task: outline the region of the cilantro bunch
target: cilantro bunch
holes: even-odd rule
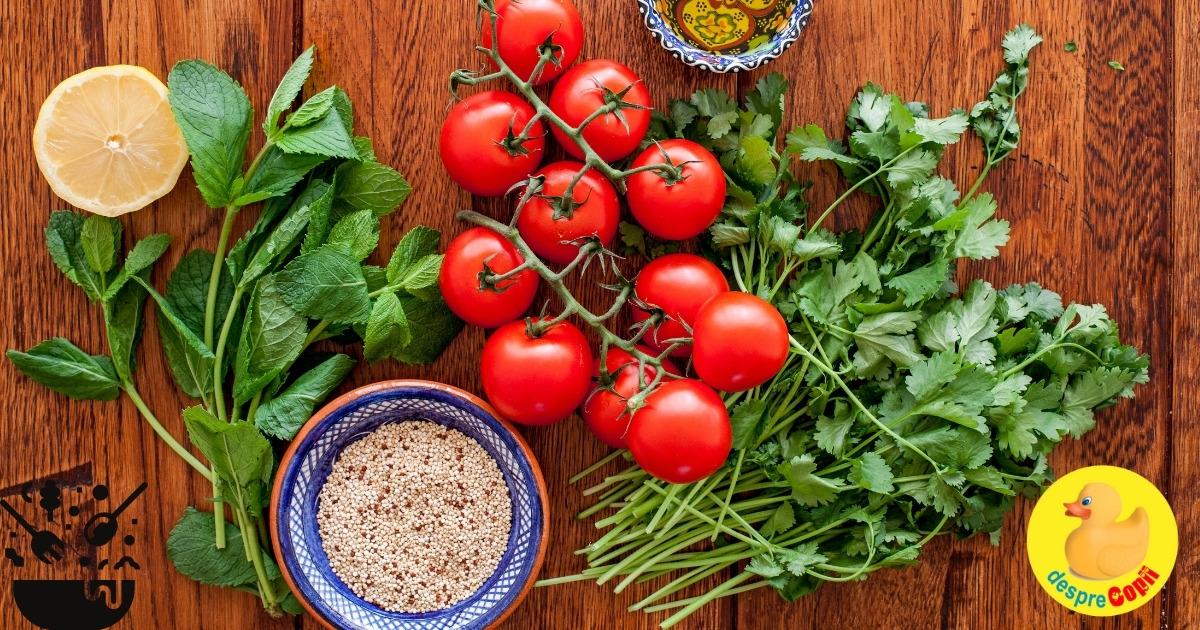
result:
[[[937,534],[989,534],[994,543],[1017,494],[1035,498],[1052,476],[1046,457],[1065,436],[1079,437],[1094,427],[1093,410],[1113,404],[1148,379],[1148,359],[1122,343],[1103,306],[1064,305],[1059,295],[1034,283],[997,290],[982,280],[969,281],[962,292],[954,280],[957,261],[994,258],[1010,236],[992,195],[977,192],[987,174],[1014,150],[1020,137],[1016,103],[1027,86],[1030,51],[1042,41],[1032,28],[1022,24],[1003,37],[1005,67],[981,103],[936,119],[925,103],[908,102],[869,83],[848,108],[846,140],[837,140],[815,125],[796,128],[778,141],[788,83],[778,74],[764,76],[742,106],[720,90],[704,90],[656,115],[652,141],[678,136],[700,142],[719,156],[729,183],[729,200],[704,244],[707,255],[725,268],[738,287],[773,302],[789,323],[793,353],[776,379],[751,391],[726,395],[734,431],[734,451],[726,465],[709,479],[685,486],[664,484],[633,465],[587,491],[601,496],[581,517],[616,508],[596,525],[609,530],[584,550],[590,566],[579,575],[549,581],[620,579],[616,592],[637,581],[672,574],[673,580],[630,608],[649,612],[678,609],[662,626],[669,627],[712,599],[768,586],[790,601],[828,582],[857,580],[880,568],[915,564],[922,546]],[[790,166],[794,160],[833,163],[847,182],[846,192],[814,218]],[[936,173],[945,149],[971,129],[983,142],[985,164],[966,195]],[[878,207],[865,229],[832,233],[823,223],[846,199],[858,192],[873,197]],[[704,596],[668,601],[680,589],[732,567],[741,568]]]
[[[356,362],[346,354],[307,353],[314,343],[328,339],[348,344],[363,339],[365,359],[374,362],[390,356],[414,365],[432,362],[463,326],[443,302],[436,282],[443,257],[437,253],[438,231],[418,226],[403,237],[384,268],[365,262],[378,248],[382,219],[397,208],[411,190],[400,173],[376,161],[369,138],[353,135],[353,107],[345,92],[335,86],[317,93],[285,116],[307,81],[315,53],[310,47],[289,68],[270,103],[262,126],[266,143],[248,164],[245,159],[255,116],[246,92],[228,74],[200,60],[179,61],[169,75],[170,103],[189,150],[196,184],[208,206],[224,209],[224,220],[215,251],[195,249],[179,260],[161,293],[150,282],[151,269],[172,242],[168,234],[155,234],[138,241],[122,262],[123,229],[119,220],[65,211],[52,213],[45,241],[56,266],[103,308],[109,355],[90,355],[60,336],[22,352],[9,350],[8,357],[28,377],[75,399],[112,400],[125,392],[160,437],[213,485],[213,515],[189,507],[167,540],[168,554],[178,570],[198,582],[256,592],[269,612],[302,612],[271,557],[266,515],[278,441],[288,441],[347,376]],[[171,374],[181,391],[199,402],[181,413],[191,441],[209,462],[203,463],[175,439],[140,396],[133,375],[147,297],[157,305],[158,330]],[[244,207],[265,201],[256,224],[230,247],[233,220]]]

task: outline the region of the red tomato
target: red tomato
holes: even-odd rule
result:
[[[589,390],[592,357],[586,338],[576,326],[567,322],[556,323],[539,337],[529,338],[526,321],[514,321],[496,330],[484,345],[481,361],[481,373],[484,391],[489,401],[501,415],[515,422],[528,425],[547,425],[566,419],[580,404]]]
[[[549,82],[558,76],[577,59],[581,49],[584,35],[582,22],[576,8],[571,0],[496,0],[495,8],[499,17],[497,25],[500,58],[523,80],[528,80],[539,60],[539,47],[550,37],[562,50],[556,62],[547,62],[533,84],[540,85]],[[490,15],[485,14],[482,30],[482,45],[489,50],[492,46],[492,29]]]
[[[517,95],[501,91],[486,91],[471,96],[456,105],[450,112],[441,128],[439,143],[440,156],[447,171],[460,186],[473,194],[481,196],[502,196],[513,186],[529,176],[540,164],[544,153],[544,129],[540,121],[534,123],[529,139],[518,149],[509,150],[501,144],[512,128],[514,134],[519,134],[534,116],[534,109]]]
[[[688,140],[672,139],[647,148],[632,163],[631,168],[667,163],[664,153],[672,165],[682,166],[682,175],[678,181],[671,181],[657,171],[636,173],[627,179],[627,197],[632,214],[639,224],[652,234],[662,239],[682,240],[698,236],[712,224],[722,209],[726,195],[726,183],[723,171],[717,158],[699,144]]]
[[[600,358],[594,362],[593,379],[597,385],[581,407],[581,414],[588,427],[599,440],[615,448],[628,448],[626,437],[631,415],[627,413],[626,401],[638,392],[640,384],[637,373],[638,360],[631,354],[618,348],[609,348],[605,362],[606,372],[614,379],[609,388],[600,387]],[[681,375],[677,367],[667,359],[663,364],[663,368],[668,374]],[[655,377],[657,370],[648,364],[644,370],[644,377],[647,383]],[[646,346],[639,346],[640,351],[652,355],[656,353]]]
[[[732,432],[726,407],[716,392],[706,385],[693,379],[679,379],[662,385],[647,397],[646,406],[636,412],[630,424],[628,435],[629,448],[636,462],[654,477],[672,483],[690,483],[703,479],[718,470],[728,457],[732,444]]]
[[[572,198],[579,205],[572,210],[570,216],[555,218],[556,208],[547,197],[562,197],[573,178],[585,167],[581,162],[561,161],[546,166],[537,173],[545,178],[542,194],[530,200],[521,211],[517,225],[520,234],[538,256],[553,263],[567,264],[576,258],[579,248],[570,242],[586,236],[597,236],[607,248],[617,233],[620,216],[620,208],[616,191],[607,179],[594,170],[589,170],[575,186]]]
[[[574,128],[597,110],[606,105],[606,96],[611,99],[628,87],[633,86],[622,100],[627,103],[638,105],[645,109],[625,108],[620,110],[625,122],[611,112],[590,122],[583,130],[583,139],[605,162],[613,162],[630,154],[639,146],[649,127],[651,116],[649,91],[634,72],[622,64],[606,59],[597,59],[582,63],[570,69],[555,87],[549,102],[552,111]],[[566,152],[576,158],[583,159],[584,154],[580,147],[556,126],[552,126],[553,133]]]
[[[447,305],[458,317],[471,324],[486,328],[493,328],[520,318],[531,305],[535,297],[540,280],[535,271],[527,269],[500,283],[501,292],[482,288],[479,276],[484,268],[484,261],[493,273],[502,274],[515,268],[525,261],[512,244],[496,232],[484,227],[474,227],[457,236],[447,248],[439,277],[440,288]]]
[[[643,338],[648,345],[660,352],[664,351],[673,339],[690,337],[689,331],[679,322],[686,322],[690,327],[702,305],[714,296],[729,291],[729,285],[725,277],[716,265],[696,255],[679,253],[662,256],[648,263],[641,271],[635,281],[634,293],[638,300],[662,310],[670,319],[661,322]],[[651,312],[635,308],[633,314],[635,322],[642,322],[650,317]],[[682,346],[671,355],[684,358],[692,353],[690,346]]]
[[[727,292],[712,298],[699,311],[693,323],[693,364],[697,375],[707,384],[720,390],[734,392],[747,390],[767,382],[782,369],[789,351],[789,335],[786,322],[776,308],[766,301],[751,294],[739,292]]]

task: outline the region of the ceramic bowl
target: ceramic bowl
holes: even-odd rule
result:
[[[795,41],[807,23],[813,8],[813,0],[636,0],[646,26],[663,47],[677,58],[690,65],[714,72],[735,72],[752,70],[777,58]]]
[[[273,490],[270,511],[272,537],[282,573],[303,606],[325,626],[341,630],[474,630],[494,627],[516,607],[528,592],[541,566],[547,540],[547,497],[542,475],[526,443],[507,421],[503,420],[483,401],[455,387],[424,381],[388,381],[357,389],[324,406],[300,431],[282,459]],[[495,459],[505,479],[512,502],[513,521],[507,547],[496,571],[476,593],[448,609],[426,613],[408,614],[388,612],[356,596],[332,571],[319,537],[317,524],[318,494],[339,454],[349,445],[384,424],[422,419],[451,427],[476,440]]]

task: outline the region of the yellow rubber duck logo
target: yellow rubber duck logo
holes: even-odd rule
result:
[[[1075,502],[1065,503],[1066,515],[1082,519],[1079,527],[1070,533],[1066,540],[1064,552],[1071,571],[1078,576],[1096,580],[1114,578],[1138,569],[1145,559],[1149,546],[1151,529],[1149,516],[1143,507],[1137,507],[1128,518],[1118,521],[1123,509],[1121,496],[1116,489],[1106,483],[1094,482],[1084,486]]]
[[[1178,530],[1173,511],[1163,495],[1149,480],[1128,469],[1110,466],[1091,466],[1072,471],[1050,485],[1034,507],[1027,526],[1026,549],[1036,581],[1048,597],[1074,612],[1092,616],[1116,616],[1158,601],[1158,595],[1171,575],[1178,553]],[[1030,594],[1011,592],[1010,597],[1025,598]]]

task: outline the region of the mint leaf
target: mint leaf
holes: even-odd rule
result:
[[[131,376],[136,366],[135,356],[136,348],[140,343],[144,325],[144,306],[147,293],[142,287],[135,283],[127,284],[114,295],[106,300],[103,307],[110,351],[117,375],[124,380],[131,380]]]
[[[191,440],[212,464],[217,477],[217,487],[222,499],[244,510],[256,513],[269,503],[269,484],[274,465],[274,459],[270,443],[254,425],[245,421],[229,423],[221,421],[201,407],[195,406],[184,410],[182,415]]]
[[[315,52],[315,46],[309,46],[293,63],[285,74],[275,92],[269,104],[263,126],[264,133],[270,138],[278,131],[278,120],[282,113],[290,108],[299,95],[311,71]]]
[[[262,244],[251,260],[247,264],[238,281],[238,285],[244,289],[251,287],[254,282],[265,273],[276,267],[295,247],[299,239],[309,225],[313,207],[329,203],[332,189],[328,184],[318,180],[310,184],[297,198],[288,212]]]
[[[311,417],[316,406],[320,404],[341,384],[355,364],[354,360],[345,355],[338,354],[331,357],[299,377],[281,393],[259,407],[253,420],[257,427],[268,435],[284,440],[291,440],[307,420]]]
[[[465,324],[450,311],[438,294],[436,299],[427,300],[422,298],[405,296],[400,298],[400,305],[407,319],[412,336],[411,342],[400,352],[393,356],[406,363],[416,365],[425,365],[433,362],[458,334]]]
[[[364,358],[371,364],[390,356],[399,356],[412,340],[412,332],[399,299],[392,293],[385,293],[376,300],[369,318],[364,336]]]
[[[336,181],[335,202],[355,210],[372,210],[377,217],[381,217],[395,210],[407,197],[413,189],[402,175],[390,167],[371,161],[348,163],[339,168]]]
[[[329,235],[328,244],[339,246],[350,252],[353,257],[360,261],[364,260],[376,249],[379,239],[379,221],[371,210],[362,210],[353,213],[343,218],[334,226]]]
[[[387,279],[389,283],[394,283],[406,276],[418,261],[436,253],[441,232],[426,227],[418,225],[405,234],[397,245],[387,267]]]
[[[47,247],[56,266],[73,282],[80,286],[92,302],[99,300],[103,292],[101,276],[95,272],[87,262],[87,256],[82,246],[81,235],[85,218],[83,214],[69,211],[56,211],[51,214],[49,224],[45,231]]]
[[[356,160],[359,154],[354,144],[352,130],[338,108],[338,101],[344,101],[347,109],[349,102],[344,93],[337,87],[332,89],[333,107],[318,119],[302,127],[287,127],[281,131],[275,145],[287,153],[298,153],[318,155]]]
[[[115,266],[115,256],[120,246],[122,227],[118,220],[98,215],[91,215],[84,219],[81,229],[80,240],[86,261],[91,269],[98,274],[104,275]]]
[[[189,506],[185,510],[181,518],[170,532],[166,545],[167,555],[178,572],[193,580],[207,585],[233,587],[256,583],[257,578],[255,568],[246,558],[240,529],[234,523],[225,523],[226,544],[223,549],[217,549],[213,525],[213,515]]]
[[[108,286],[103,298],[105,300],[111,300],[131,278],[140,274],[152,266],[166,251],[172,241],[172,236],[161,233],[149,236],[137,242],[132,250],[127,256],[124,264],[115,278]]]
[[[294,112],[287,117],[285,129],[307,126],[318,121],[327,115],[333,106],[335,95],[339,89],[335,85],[312,96],[306,101]]]
[[[215,356],[207,346],[182,318],[170,301],[158,294],[150,284],[143,278],[139,276],[134,276],[134,280],[143,287],[156,302],[160,315],[160,322],[165,320],[179,336],[183,343],[187,345],[188,351],[196,354],[202,360],[215,360]]]
[[[233,395],[236,403],[243,404],[255,396],[268,384],[282,373],[302,353],[308,332],[308,323],[306,318],[295,311],[285,301],[274,277],[266,276],[259,281],[248,305],[235,360]]]
[[[56,391],[77,400],[114,400],[120,393],[118,378],[112,362],[108,357],[89,355],[64,338],[56,337],[36,345],[26,352],[8,350],[6,355],[21,372],[31,379]]]
[[[370,315],[371,303],[360,264],[346,249],[335,245],[325,245],[310,254],[303,254],[292,261],[276,276],[279,290],[285,301],[297,311],[314,319],[329,320],[334,323],[353,323],[365,321]]]
[[[336,182],[323,189],[324,193],[312,200],[309,207],[309,215],[308,228],[299,252],[303,254],[311,253],[326,243],[332,224],[334,211],[333,207]]]
[[[169,101],[173,112],[189,150],[194,177],[203,197],[208,205],[215,208],[229,205],[234,200],[236,180],[240,177],[251,128],[253,111],[246,93],[238,83],[218,68],[200,60],[184,60],[175,64],[168,77]]]
[[[239,205],[245,205],[266,199],[288,194],[312,169],[324,162],[327,158],[321,155],[287,153],[272,144],[266,150],[256,170],[246,182],[242,193],[235,202]]]

